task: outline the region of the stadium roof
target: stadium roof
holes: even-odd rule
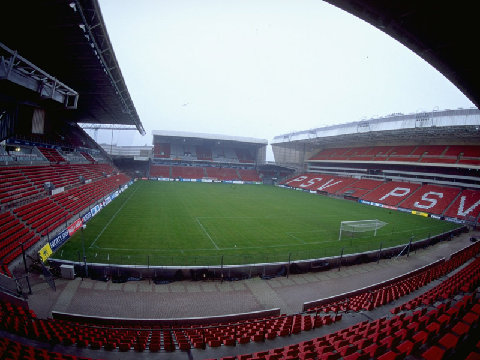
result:
[[[1,2],[2,17],[0,24],[0,41],[29,61],[79,93],[78,108],[74,110],[64,110],[63,118],[67,121],[82,123],[134,125],[140,133],[146,134],[129,93],[113,50],[101,13],[98,0],[14,0]]]
[[[244,137],[224,135],[217,134],[199,133],[179,131],[155,130],[151,132],[153,136],[171,137],[186,138],[204,139],[222,141],[231,141],[256,144],[267,145],[268,141],[265,139],[260,139],[248,137]]]
[[[99,7],[98,0],[7,0],[2,3],[2,19],[0,23],[0,41],[74,90],[80,94],[77,110],[65,111],[65,119],[81,123],[134,125],[141,133],[145,132],[130,96],[113,51]],[[480,103],[480,55],[475,49],[476,34],[478,33],[475,2],[449,2],[408,0],[404,1],[360,0],[327,0],[328,2],[361,18],[393,37],[412,50],[436,68],[454,84],[478,107]]]
[[[320,146],[330,146],[345,143],[363,145],[368,143],[393,141],[397,143],[401,142],[422,141],[426,143],[440,139],[454,139],[454,141],[480,142],[480,109],[467,109],[448,110],[408,114],[392,114],[384,117],[358,121],[344,124],[334,125],[280,135],[274,138],[272,144],[286,144],[294,142],[302,142]]]
[[[432,65],[454,84],[479,108],[480,102],[480,53],[475,50],[478,34],[478,14],[475,2],[469,1],[456,2],[427,0],[428,1],[408,0],[396,1],[374,0],[325,0],[328,2],[366,21],[399,41]]]

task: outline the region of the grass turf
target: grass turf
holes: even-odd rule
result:
[[[339,255],[343,247],[345,253],[354,253],[407,243],[412,236],[414,241],[455,228],[456,224],[360,204],[355,202],[314,195],[304,192],[270,186],[175,182],[138,181],[92,219],[83,233],[88,262],[125,264],[176,265],[212,265],[221,263],[234,264],[283,261]],[[373,238],[373,231],[338,240],[340,222],[346,220],[367,220],[378,219],[387,223]],[[82,234],[80,230],[52,257],[78,261],[82,253]]]

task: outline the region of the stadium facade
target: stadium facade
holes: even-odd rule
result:
[[[463,145],[476,145],[480,143],[480,112],[477,108],[468,109],[446,110],[406,114],[396,113],[377,118],[368,119],[342,124],[321,127],[314,129],[299,131],[275,136],[272,142],[272,148],[277,164],[295,166],[300,169],[308,162],[315,153],[325,148],[346,147],[401,145],[431,145],[440,144]]]
[[[54,276],[33,257],[37,254],[46,259],[131,184],[139,169],[114,165],[115,158],[131,158],[149,165],[142,168],[146,176],[175,178],[204,179],[259,176],[264,160],[265,140],[161,131],[154,134],[153,151],[147,162],[141,149],[110,149],[110,154],[89,137],[79,124],[86,123],[98,127],[123,126],[145,133],[128,91],[113,50],[97,0],[23,0],[5,2],[1,7],[3,16],[0,26],[0,287],[0,358],[14,359],[68,359],[136,357],[170,357],[175,350],[182,357],[236,359],[239,352],[252,352],[242,358],[298,359],[331,358],[406,358],[468,358],[478,358],[480,304],[478,296],[480,243],[474,243],[429,264],[390,279],[332,297],[306,302],[301,313],[282,315],[279,308],[194,319],[126,319],[116,316],[107,318],[96,313],[98,304],[88,305],[94,316],[57,312],[50,318],[53,291],[33,305],[48,308],[48,315],[41,319],[29,306],[28,265],[40,267],[36,290],[40,292],[46,283],[55,290]],[[478,111],[470,109],[385,117],[278,136],[272,143],[277,164],[267,171],[296,168],[297,174],[284,180],[285,186],[327,196],[338,197],[403,211],[422,211],[418,215],[477,222],[480,206],[479,178]],[[330,1],[361,15],[435,62],[478,105],[478,78],[474,52],[464,55],[471,39],[444,24],[455,18],[475,35],[474,13],[458,6],[436,4],[437,22],[445,32],[439,37],[423,19],[432,12],[432,5],[392,4],[369,1]],[[340,284],[339,269],[347,264],[407,254],[416,247],[451,239],[451,233],[399,248],[367,253],[294,263],[262,264],[237,269],[239,275],[284,276],[294,272],[321,271],[335,266],[335,290]],[[65,309],[83,291],[91,298],[105,284],[70,281],[56,303]],[[203,266],[190,272],[195,280],[215,279],[223,282],[233,268]],[[105,275],[126,269],[127,279],[139,281],[137,266],[103,264],[101,280],[109,280]],[[88,276],[86,260],[79,255],[75,273],[66,271],[63,277]],[[282,304],[273,287],[253,301],[260,307],[271,298]],[[146,294],[150,283],[138,292],[140,299],[152,295],[157,308],[167,293]],[[412,298],[386,311],[384,307],[412,292]],[[326,326],[340,321],[348,317],[341,331],[325,330]],[[195,311],[199,305],[199,285],[189,299]],[[295,334],[322,328],[321,337]],[[188,302],[188,293],[171,303],[182,306]],[[147,265],[145,273],[153,279],[155,270]],[[315,289],[308,283],[310,300],[316,296]],[[178,280],[176,268],[167,280]],[[156,277],[161,287],[166,278]],[[246,289],[235,294],[245,297]],[[456,233],[467,229],[458,227]]]
[[[363,203],[473,225],[478,223],[480,215],[480,111],[476,109],[457,109],[404,115],[394,114],[384,117],[337,125],[277,136],[274,140],[273,150],[278,162],[298,168],[295,177],[283,181],[284,185],[316,193],[359,201]]]

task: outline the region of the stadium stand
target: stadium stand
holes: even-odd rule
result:
[[[182,320],[139,320],[105,319],[92,317],[86,318],[68,314],[53,314],[61,318],[45,319],[39,319],[34,312],[4,301],[0,301],[0,317],[4,320],[0,328],[14,334],[27,338],[37,339],[52,344],[74,345],[80,347],[94,349],[117,350],[121,352],[132,350],[139,351],[149,350],[150,352],[184,350],[195,348],[226,346],[256,342],[311,330],[313,328],[331,324],[341,320],[342,316],[338,314],[315,316],[307,314],[265,316],[269,311],[260,312],[252,318],[241,320],[241,316],[230,316],[227,322],[215,322],[215,318],[205,318],[203,325],[200,318],[196,318],[193,323],[188,323],[188,319]]]
[[[27,309],[0,300],[0,328],[18,340],[0,338],[0,359],[85,359],[72,355],[66,355],[20,343],[36,340],[51,348],[58,344],[83,349],[115,351],[115,355],[129,351],[171,351],[242,344],[291,335],[341,320],[344,313],[374,310],[415,290],[423,293],[392,309],[392,316],[369,319],[321,337],[282,347],[224,359],[359,359],[399,359],[407,357],[431,359],[448,358],[479,358],[478,332],[480,309],[478,290],[480,267],[478,256],[478,243],[469,249],[400,278],[349,294],[345,301],[336,299],[310,313],[260,318],[251,321],[202,325],[155,327],[142,323],[134,324],[99,324],[93,325],[76,320],[40,319]],[[66,5],[37,6],[37,2],[19,3],[23,11],[5,11],[4,26],[13,31],[1,31],[7,43],[32,55],[32,63],[41,63],[47,70],[75,88],[75,105],[67,98],[54,105],[70,107],[65,113],[55,110],[59,122],[49,122],[52,116],[46,116],[46,129],[58,129],[62,136],[50,134],[30,134],[29,126],[22,126],[24,134],[11,135],[26,118],[13,117],[27,102],[50,111],[56,86],[62,83],[56,79],[50,99],[41,91],[48,88],[48,75],[45,71],[37,90],[4,106],[3,99],[10,99],[12,94],[2,94],[2,139],[12,144],[18,140],[41,144],[14,150],[0,147],[1,170],[0,183],[0,250],[1,272],[11,277],[8,264],[20,254],[19,244],[30,247],[90,206],[128,181],[128,177],[96,157],[70,149],[88,145],[88,136],[73,136],[81,130],[75,122],[82,120],[135,125],[140,133],[144,131],[129,95],[109,41],[97,1],[92,3],[77,1]],[[319,190],[331,194],[353,194],[377,202],[415,208],[460,219],[479,218],[480,191],[436,185],[408,183],[400,177],[390,182],[367,183],[366,179],[358,180],[351,167],[340,174],[309,174],[291,181],[292,185],[307,190]],[[424,145],[420,143],[413,146],[362,146],[323,150],[310,160],[362,165],[368,163],[363,172],[375,175],[382,163],[434,164],[451,168],[455,165],[480,165],[480,147],[473,145]],[[183,159],[192,163],[215,161],[237,164],[254,164],[259,157],[252,149],[213,148],[165,143],[154,145],[154,159],[180,161],[167,165],[169,177],[200,178],[210,176],[209,169],[202,163],[196,167],[184,166]],[[30,43],[31,37],[22,35],[40,28],[42,32],[41,52]],[[260,180],[255,170],[237,170],[234,174],[242,179]],[[404,24],[419,25],[406,14],[423,12],[400,7]],[[225,178],[235,175],[222,164],[210,173]],[[430,117],[417,114],[415,131],[420,132]],[[365,12],[382,20],[385,15],[377,7]],[[57,68],[64,58],[76,60],[72,67]],[[464,89],[470,98],[478,102],[469,85]],[[81,95],[80,109],[76,110],[77,88]],[[425,291],[421,287],[434,282],[441,283]],[[44,119],[37,117],[34,126],[40,128]],[[395,11],[391,8],[387,16],[395,21]],[[165,169],[152,166],[153,172],[164,173]],[[64,131],[68,121],[75,125],[68,131]],[[363,130],[358,126],[355,135],[359,139]],[[2,52],[2,61],[8,64],[9,57]],[[21,57],[15,50],[14,59],[19,62]],[[467,179],[474,188],[477,180]],[[403,30],[394,37],[404,38]],[[432,52],[422,47],[423,54]],[[454,72],[464,74],[461,67]],[[474,22],[461,20],[466,25]],[[87,23],[95,18],[96,24]]]
[[[170,178],[171,176],[171,168],[170,166],[162,165],[156,165],[152,164],[150,165],[150,169],[149,171],[150,177],[157,177]]]
[[[349,186],[357,181],[357,179],[321,174],[311,173],[307,173],[282,182],[284,184],[296,188],[301,188],[306,190],[317,191],[323,191],[332,194],[338,192],[342,189]]]
[[[353,183],[349,184],[349,187],[355,189],[373,190],[374,189],[381,185],[383,182],[378,180],[366,179],[360,179],[362,180],[358,180]]]
[[[403,182],[392,181],[381,185],[377,188],[363,197],[363,199],[369,201],[388,205],[392,206],[397,205],[403,200],[407,198],[413,194],[421,185]]]
[[[444,186],[432,185],[424,185],[411,196],[400,204],[401,207],[416,210],[418,210],[433,214],[442,215],[452,202],[457,197],[460,192],[460,188],[452,188]]]
[[[384,182],[379,180],[350,178],[314,173],[306,173],[284,180],[281,184],[296,188],[313,191],[322,191],[329,194],[335,194],[358,198],[367,201],[414,210],[437,215],[445,215],[446,217],[464,220],[467,217],[477,219],[480,214],[480,191],[469,189],[462,190],[459,188],[430,184],[423,185],[412,183],[394,181]]]
[[[185,179],[206,179],[222,181],[237,181],[239,180],[251,182],[261,182],[258,172],[254,169],[241,169],[225,166],[189,166],[167,165],[162,165],[151,163],[149,172],[150,177],[157,178],[155,177],[176,179],[180,178]]]
[[[73,355],[68,355],[55,352],[48,351],[48,350],[32,346],[22,344],[18,342],[5,338],[0,338],[0,356],[2,359],[15,360],[19,359],[28,360],[42,359],[47,360],[87,360],[90,358],[84,357],[80,357]]]
[[[154,157],[157,158],[170,158],[171,152],[171,148],[169,143],[164,143],[160,144],[154,144]]]
[[[38,147],[38,148],[48,161],[52,163],[59,163],[66,162],[65,158],[55,149],[46,148],[42,147]]]
[[[247,149],[235,149],[236,157],[237,157],[239,162],[242,163],[254,163],[254,159],[249,150]]]
[[[206,167],[206,173],[208,178],[220,180],[224,181],[239,180],[240,180],[236,170],[237,169],[229,168],[228,168]]]
[[[259,342],[309,331],[335,323],[352,313],[367,312],[386,305],[414,291],[421,291],[415,297],[390,309],[391,316],[371,318],[323,335],[282,347],[276,347],[249,354],[230,356],[221,359],[312,359],[319,358],[346,359],[369,358],[388,359],[409,356],[414,358],[436,359],[439,355],[460,358],[464,352],[468,354],[475,353],[475,344],[479,341],[477,330],[480,320],[480,300],[476,291],[480,282],[480,258],[476,258],[480,249],[480,243],[475,243],[451,255],[449,260],[443,259],[404,275],[357,291],[351,294],[342,294],[314,306],[304,305],[307,312],[291,315],[265,316],[260,312],[256,317],[245,320],[231,318],[225,322],[215,322],[215,318],[196,319],[190,325],[187,320],[146,320],[99,318],[57,313],[50,319],[39,319],[33,311],[5,300],[0,300],[0,329],[23,339],[33,339],[52,345],[60,344],[67,347],[84,348],[101,351],[135,352],[184,351]],[[33,351],[37,357],[39,352],[17,342],[16,346],[28,349],[6,353],[6,346],[0,347],[0,351],[14,359],[27,357],[24,353]],[[442,280],[425,290],[426,285],[438,279]],[[59,354],[56,358],[67,356]]]
[[[256,170],[252,169],[238,169],[238,173],[241,179],[241,180],[246,181],[260,182],[261,180]]]
[[[9,166],[0,168],[0,202],[0,253],[1,271],[6,275],[11,276],[8,265],[21,254],[20,244],[24,244],[24,249],[29,249],[41,239],[61,226],[66,226],[68,221],[81,211],[128,182],[131,178],[121,173],[109,164],[102,164],[60,164],[25,166]],[[46,184],[52,184],[54,189],[61,189],[59,193],[52,195],[45,188]]]
[[[478,190],[464,189],[456,199],[450,206],[445,213],[445,216],[454,218],[463,219],[470,217],[478,219],[480,212],[480,191]]]
[[[82,150],[81,154],[86,160],[93,164],[97,161],[88,153],[83,151]]]
[[[212,149],[206,146],[196,146],[196,156],[198,160],[207,160],[211,161],[212,159]]]
[[[465,164],[478,164],[480,160],[480,146],[470,145],[423,145],[415,146],[377,146],[349,148],[337,148],[323,149],[316,154],[310,157],[309,161],[320,161],[324,160],[333,161],[364,161],[369,162],[373,161],[418,162],[424,163]]]
[[[205,168],[201,167],[185,166],[172,166],[172,171],[171,176],[174,178],[196,179],[201,179],[205,177]]]

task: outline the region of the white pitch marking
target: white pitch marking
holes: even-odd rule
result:
[[[136,192],[138,190],[138,186],[127,199],[115,213],[105,226],[104,226],[102,230],[97,236],[94,241],[93,241],[89,247],[90,248],[92,248],[96,242],[114,219],[115,219],[117,215],[123,208]]]
[[[196,220],[197,222],[200,226],[204,232],[210,240],[216,249],[216,250],[220,250],[220,249],[209,234],[201,223],[199,219],[198,218],[197,216]]]
[[[133,251],[138,250],[138,251],[161,252],[177,252],[185,250],[183,249],[156,249],[134,248],[98,248],[103,250],[120,251]],[[254,246],[244,247],[238,247],[222,248],[222,250],[232,250],[255,249],[284,247],[288,247],[293,246],[290,244],[279,244],[275,245]],[[334,240],[326,241],[308,242],[305,242],[301,245],[314,245],[332,243],[339,243],[338,239]],[[190,250],[205,251],[215,251],[220,248],[215,249],[209,248],[196,248]],[[420,227],[418,228],[414,228],[413,230],[428,229],[431,227]],[[408,230],[394,232],[396,233],[411,232],[412,228]],[[321,230],[318,232],[322,232]],[[286,234],[289,235],[289,233]]]

